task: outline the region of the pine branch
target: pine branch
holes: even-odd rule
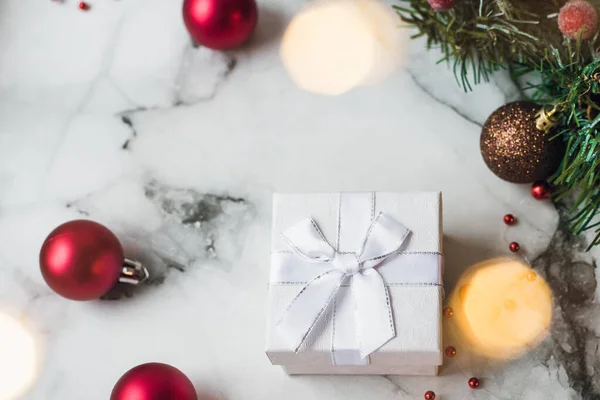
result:
[[[459,0],[452,10],[445,12],[435,12],[426,0],[399,0],[407,5],[394,6],[402,21],[417,29],[415,36],[427,36],[427,48],[439,47],[443,54],[442,60],[452,62],[455,75],[465,90],[471,89],[471,81],[476,84],[482,81],[488,81],[490,74],[508,65],[516,64],[534,70],[539,69],[542,63],[549,63],[555,67],[559,67],[561,62],[570,58],[574,47],[578,48],[578,60],[587,62],[593,60],[598,40],[598,35],[582,44],[580,40],[571,42],[564,38],[557,27],[556,15],[566,0],[533,1],[529,0],[516,1],[498,0]]]
[[[568,145],[561,165],[551,180],[556,186],[555,198],[559,200],[573,193],[577,194],[571,209],[570,229],[576,235],[593,229],[596,235],[588,249],[600,243],[600,222],[598,218],[600,214],[600,59],[596,59],[586,64],[579,60],[575,49],[567,62],[560,61],[560,68],[546,62],[538,71],[541,79],[532,98],[537,101],[556,106],[563,120],[556,135],[563,138]]]
[[[567,148],[560,167],[551,180],[556,186],[555,196],[557,200],[575,194],[575,200],[571,210],[570,228],[575,235],[592,230],[596,233],[590,247],[600,244],[600,60],[595,49],[600,47],[599,33],[587,41],[565,39],[558,29],[556,18],[560,7],[568,0],[458,0],[454,8],[447,12],[434,12],[426,0],[400,0],[408,5],[395,7],[402,20],[418,30],[412,37],[426,36],[428,48],[438,46],[444,55],[440,61],[452,64],[457,81],[466,90],[471,90],[471,84],[489,80],[490,73],[506,67],[523,92],[532,90],[531,99],[541,104],[555,107],[561,120],[553,140],[565,140]],[[521,82],[530,73],[536,74],[534,82]]]

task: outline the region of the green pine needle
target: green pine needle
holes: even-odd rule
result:
[[[399,0],[409,5],[394,7],[403,21],[416,29],[415,37],[426,36],[428,48],[439,47],[443,54],[440,62],[451,63],[457,81],[466,92],[472,89],[471,81],[475,84],[489,80],[491,73],[506,67],[523,92],[531,93],[530,99],[543,105],[557,107],[560,122],[551,140],[564,140],[566,150],[561,165],[550,180],[556,185],[555,199],[575,198],[571,209],[570,228],[575,235],[592,230],[596,234],[589,248],[600,243],[600,61],[595,49],[600,48],[599,33],[587,41],[581,40],[581,33],[576,40],[566,40],[558,29],[556,15],[566,0],[459,0],[452,10],[445,12],[434,12],[426,0]],[[533,74],[538,78],[537,82],[522,82],[523,77]]]

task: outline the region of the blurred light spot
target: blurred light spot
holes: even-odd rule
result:
[[[461,285],[460,289],[459,290],[459,295],[460,299],[464,301],[466,298],[469,292],[470,287],[471,285],[467,283],[468,284]]]
[[[295,17],[288,26],[283,38],[280,52],[283,64],[297,86],[307,91],[329,95],[339,95],[359,85],[375,84],[384,79],[400,65],[407,34],[405,29],[399,27],[399,19],[392,9],[376,0],[327,0],[314,3]]]
[[[0,312],[0,400],[13,400],[21,397],[30,387],[36,377],[39,365],[38,364],[40,356],[39,351],[39,347],[35,337],[31,331],[27,329],[25,325],[11,316]]]
[[[513,259],[502,258],[485,261],[472,267],[462,276],[457,286],[458,290],[450,295],[450,305],[454,310],[455,327],[463,346],[478,354],[495,359],[511,359],[521,355],[541,342],[548,333],[552,315],[552,293],[546,282],[535,274],[526,264]]]

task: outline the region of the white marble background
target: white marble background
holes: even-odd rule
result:
[[[259,26],[251,43],[238,51],[223,53],[192,47],[180,17],[180,0],[90,0],[91,11],[80,12],[74,0],[5,0],[0,3],[0,308],[28,321],[44,343],[40,375],[25,400],[106,400],[118,378],[129,368],[147,361],[167,362],[185,371],[201,392],[222,400],[284,399],[421,399],[425,390],[436,390],[439,399],[598,399],[597,314],[594,254],[579,252],[576,241],[557,228],[558,214],[550,202],[540,203],[528,196],[528,187],[501,182],[484,165],[479,154],[480,125],[494,108],[519,95],[503,74],[465,95],[445,66],[434,65],[439,54],[425,51],[422,42],[413,42],[406,67],[378,86],[358,89],[340,97],[320,97],[296,89],[278,61],[278,47],[282,30],[304,1],[259,1]],[[522,222],[510,232],[539,270],[556,274],[553,289],[566,278],[560,268],[577,265],[584,300],[572,301],[573,291],[557,294],[558,329],[541,347],[523,359],[503,366],[476,366],[460,355],[447,362],[440,377],[288,377],[264,356],[265,306],[268,264],[271,193],[275,191],[335,191],[340,190],[443,190],[447,281],[450,288],[467,265],[489,257],[508,254],[501,216],[512,211]],[[41,243],[50,230],[66,220],[88,217],[108,225],[124,242],[128,256],[145,261],[155,276],[148,286],[117,301],[70,302],[55,295],[42,281],[37,259]],[[466,379],[473,375],[481,377],[484,386],[475,392],[467,387]]]

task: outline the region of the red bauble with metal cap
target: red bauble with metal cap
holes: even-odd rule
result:
[[[138,366],[130,370],[121,377],[113,389],[110,400],[198,400],[196,392],[192,383],[188,377],[175,367],[166,364],[158,363],[146,363]]]
[[[221,50],[229,49],[239,46],[248,40],[256,27],[258,16],[257,6],[255,0],[184,0],[183,9],[183,18],[189,34],[196,43],[212,49]]]
[[[74,300],[89,300],[98,298],[107,293],[117,282],[121,273],[124,261],[124,255],[122,247],[116,236],[108,229],[102,225],[88,220],[75,220],[63,224],[52,231],[43,243],[40,253],[40,267],[44,279],[49,286],[61,296]]]

